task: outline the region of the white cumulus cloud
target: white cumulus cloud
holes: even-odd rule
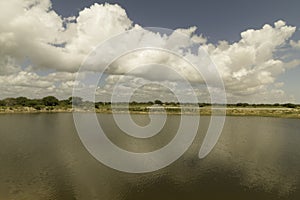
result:
[[[51,0],[9,0],[11,1],[0,1],[0,98],[11,96],[23,95],[33,97],[51,94],[63,98],[70,96],[74,85],[80,84],[75,79],[78,69],[88,54],[101,43],[125,31],[131,30],[133,34],[128,34],[126,40],[120,41],[113,46],[108,46],[106,50],[107,57],[97,58],[97,68],[88,69],[96,71],[105,67],[110,64],[107,70],[106,88],[101,88],[100,94],[108,94],[113,89],[112,80],[127,76],[127,82],[122,83],[126,93],[126,87],[134,87],[137,81],[152,81],[156,83],[167,81],[169,85],[177,86],[181,76],[193,84],[200,85],[204,83],[203,78],[184,59],[197,63],[200,68],[208,78],[213,77],[212,71],[203,62],[201,51],[206,50],[215,64],[225,84],[229,101],[287,101],[294,98],[287,96],[281,88],[283,84],[277,81],[277,77],[289,69],[300,65],[299,59],[289,60],[285,59],[286,56],[278,56],[278,51],[284,51],[287,55],[290,49],[300,49],[300,41],[290,40],[297,28],[287,25],[282,19],[272,24],[267,24],[259,29],[249,29],[241,33],[241,39],[233,43],[226,41],[221,41],[217,44],[210,44],[205,36],[196,34],[197,27],[181,28],[169,34],[158,34],[154,31],[147,30],[130,20],[123,8],[118,5],[104,4],[95,4],[80,11],[77,17],[71,16],[67,18],[61,17],[51,8]],[[153,44],[157,47],[170,49],[180,54],[177,55],[159,50],[150,49],[128,53],[111,63],[111,59],[115,52],[122,52],[133,47],[138,47],[147,44]],[[143,86],[144,92],[139,92],[139,99],[148,98],[147,94],[158,96],[164,94],[163,90],[158,84]],[[166,69],[162,69],[159,65],[165,65],[179,73],[178,74]],[[202,99],[208,93],[198,90],[199,98]],[[186,89],[178,88],[184,93]],[[179,37],[182,33],[186,37]]]

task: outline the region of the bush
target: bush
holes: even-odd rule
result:
[[[56,97],[52,96],[47,96],[49,97],[44,97],[42,100],[44,105],[47,106],[57,106],[59,103],[59,101]]]
[[[42,108],[42,106],[40,105],[36,105],[32,107],[37,110],[41,110]]]
[[[237,103],[236,106],[239,107],[246,107],[250,105],[247,103]]]
[[[160,105],[164,104],[163,103],[163,102],[159,100],[155,100],[154,103]]]
[[[297,105],[289,103],[285,104],[282,106],[289,108],[296,108],[297,106]]]
[[[2,100],[0,100],[0,106],[5,106],[6,105],[4,101]]]

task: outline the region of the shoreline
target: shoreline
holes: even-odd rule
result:
[[[180,107],[173,108],[165,107],[165,113],[169,115],[178,115],[182,114],[189,115],[194,115],[211,116],[213,110],[214,115],[218,116],[223,116],[226,111],[226,116],[249,116],[266,117],[287,118],[291,118],[300,119],[300,108],[266,107],[257,108],[251,107],[217,107],[212,109],[211,107],[189,108],[183,108],[188,110],[183,111],[182,113]],[[65,113],[80,112],[84,113],[95,112],[101,114],[113,114],[112,109],[108,108],[101,108],[93,110],[85,110],[83,109],[74,111],[74,108],[58,108],[52,107],[39,110],[29,107],[18,107],[16,108],[0,108],[0,114],[23,114],[46,113]],[[149,115],[149,108],[143,107],[137,108],[130,108],[129,110],[123,109],[115,110],[114,113],[123,114],[134,114]],[[152,109],[151,114],[163,114],[162,110],[153,111]]]

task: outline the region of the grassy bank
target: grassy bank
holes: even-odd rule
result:
[[[111,106],[112,105],[105,105],[96,107],[94,111],[100,113],[112,113],[112,110],[116,113],[126,113],[130,112],[132,114],[148,114],[151,109],[151,113],[157,113],[155,114],[163,113],[164,111],[168,114],[172,114],[176,115],[183,114],[197,114],[210,116],[213,112],[216,115],[221,115],[225,113],[223,107],[215,107],[213,111],[211,106],[200,107],[196,107],[192,106],[183,107],[183,111],[179,106],[155,106],[151,108],[150,105],[145,104],[143,105],[130,105],[128,110],[125,106],[116,106],[113,110]],[[230,106],[225,108],[226,116],[259,116],[270,117],[293,118],[300,118],[300,108],[272,107],[234,107]],[[94,110],[87,107],[78,109],[74,109],[69,105],[67,106],[45,106],[41,108],[39,106],[38,108],[21,106],[16,106],[12,107],[2,106],[0,108],[0,114],[11,113],[69,113],[74,111],[83,112],[91,112]]]

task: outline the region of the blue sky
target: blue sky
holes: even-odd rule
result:
[[[52,0],[54,10],[65,17],[74,15],[78,15],[79,11],[86,7],[88,7],[94,3],[115,3],[121,5],[127,12],[130,19],[144,27],[162,27],[171,29],[194,26],[200,27],[198,31],[208,37],[211,42],[216,42],[220,40],[235,41],[240,39],[240,33],[245,30],[252,28],[258,28],[267,23],[273,23],[278,20],[283,20],[294,26],[300,27],[300,11],[299,13],[300,4],[300,0],[290,0],[286,1],[278,0],[230,0],[226,1],[208,0],[151,0],[109,0],[105,1],[101,0]],[[300,39],[299,33],[297,38]]]
[[[52,0],[53,5],[53,9],[57,11],[60,15],[67,17],[68,16],[78,15],[78,11],[95,3],[116,3],[125,8],[128,15],[134,22],[146,27],[161,27],[173,29],[194,26],[198,27],[197,32],[203,34],[207,37],[209,42],[216,43],[220,40],[225,40],[231,42],[239,41],[241,32],[251,28],[256,29],[267,23],[273,23],[278,20],[283,20],[292,26],[300,27],[300,0],[294,0],[285,1],[279,0],[254,0],[250,1],[232,0],[227,1],[205,0],[188,0],[184,1],[180,0],[121,0],[117,1],[85,0]],[[289,94],[295,96],[297,102],[300,103],[300,94],[299,90],[300,80],[300,67],[289,70],[285,73],[279,76],[277,80],[285,82],[283,88]],[[300,40],[300,33],[299,29],[291,39]]]
[[[290,25],[298,27],[297,32],[293,35],[292,40],[300,40],[300,11],[299,13],[300,4],[300,0],[290,0],[286,1],[278,0],[253,0],[249,1],[237,0],[222,1],[212,0],[187,0],[183,1],[175,0],[110,0],[105,1],[101,0],[52,0],[53,5],[53,9],[61,15],[65,17],[76,15],[77,17],[79,11],[86,7],[88,7],[94,3],[115,3],[121,5],[126,11],[130,19],[144,27],[161,27],[173,29],[194,26],[198,27],[197,32],[207,37],[209,42],[216,43],[220,40],[225,40],[230,42],[234,42],[240,40],[240,33],[248,29],[257,29],[268,23],[273,23],[278,20],[284,20]],[[295,96],[297,102],[300,103],[299,81],[300,71],[300,67],[288,70],[277,78],[286,84],[283,87],[287,94]]]
[[[298,91],[300,70],[300,1],[296,0],[282,1],[277,0],[253,1],[232,0],[228,1],[211,1],[141,0],[48,0],[15,0],[13,1],[0,1],[0,47],[0,99],[13,96],[41,97],[47,95],[54,95],[60,98],[68,97],[76,83],[76,74],[83,61],[96,46],[116,35],[128,30],[136,30],[137,25],[141,27],[161,27],[178,31],[193,39],[205,49],[216,64],[224,81],[229,98],[234,102],[238,101],[259,103],[263,102],[290,101],[300,103],[300,95]],[[135,56],[140,59],[135,60],[129,57],[118,64],[105,78],[107,88],[100,91],[108,96],[113,87],[113,83],[127,70],[148,60],[154,56],[155,52],[147,52],[149,57]],[[151,36],[151,33],[146,31],[150,40],[163,45],[176,47],[180,41]],[[129,74],[123,86],[137,83],[149,73],[149,69],[145,69],[144,74]],[[126,43],[120,42],[116,48],[127,48],[131,44],[146,38],[132,38]],[[174,66],[179,66],[185,75],[192,79],[194,74],[177,60]],[[181,55],[200,61],[196,50],[189,54]],[[158,54],[161,60],[167,60],[171,58]],[[148,87],[149,91],[160,91],[160,89]],[[203,84],[203,80],[197,79],[198,83]],[[166,77],[157,77],[159,81]],[[189,50],[189,45],[183,47]]]

